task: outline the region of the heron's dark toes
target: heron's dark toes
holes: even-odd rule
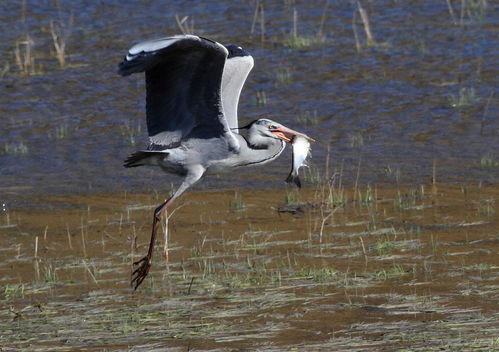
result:
[[[141,264],[138,268],[134,270],[132,274],[131,285],[134,289],[135,290],[137,289],[147,276],[150,268],[151,267],[151,263],[150,258],[147,256],[134,263],[134,265],[135,265]]]
[[[139,260],[134,262],[133,264],[134,266],[138,265],[143,262],[148,260],[149,259],[148,256],[146,256],[144,257]]]

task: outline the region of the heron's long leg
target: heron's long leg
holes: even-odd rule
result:
[[[174,199],[178,198],[184,191],[201,178],[205,170],[202,166],[197,167],[193,167],[187,175],[183,182],[173,195],[154,210],[151,237],[148,252],[146,256],[134,263],[134,265],[141,265],[132,272],[131,286],[136,290],[146,277],[152,264],[152,259],[156,236],[160,223],[161,216],[166,212],[169,206],[173,203]]]

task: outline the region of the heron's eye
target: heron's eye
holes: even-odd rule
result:
[[[268,128],[272,130],[277,129],[277,126],[273,125],[269,125]]]

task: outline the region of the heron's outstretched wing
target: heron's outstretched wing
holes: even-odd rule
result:
[[[183,138],[198,138],[202,139],[221,138],[226,140],[230,148],[235,149],[240,148],[238,142],[230,130],[228,123],[224,115],[221,99],[221,84],[223,71],[228,52],[224,46],[211,40],[191,35],[183,35],[142,42],[132,47],[123,61],[119,66],[118,72],[124,76],[134,73],[145,71],[147,92],[146,99],[147,127],[152,147],[158,147],[162,149],[178,146]]]
[[[225,45],[229,53],[225,65],[222,77],[222,101],[224,112],[230,128],[233,129],[233,132],[237,133],[238,123],[238,119],[237,112],[239,99],[242,88],[249,73],[253,67],[254,61],[251,55],[240,47],[233,45]]]

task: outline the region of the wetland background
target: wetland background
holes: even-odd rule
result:
[[[285,350],[493,350],[498,348],[498,221],[499,129],[498,115],[499,9],[497,2],[484,0],[398,1],[51,1],[0,1],[0,204],[2,326],[0,339],[7,350],[85,349],[226,350],[248,349]],[[178,181],[154,169],[124,169],[121,162],[129,153],[146,145],[143,76],[119,77],[115,68],[131,45],[142,40],[175,34],[185,31],[244,47],[256,60],[240,99],[239,114],[243,123],[265,115],[314,137],[312,164],[305,177],[306,188],[302,192],[286,189],[283,182],[291,165],[289,152],[265,168],[205,179],[183,197],[169,225],[170,245],[167,264],[157,251],[152,276],[135,295],[128,287],[131,259],[145,253],[152,210]]]

